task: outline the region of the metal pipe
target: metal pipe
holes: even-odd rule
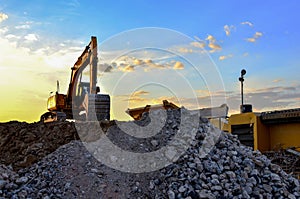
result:
[[[243,94],[243,81],[241,81],[241,101],[242,107],[244,105]]]

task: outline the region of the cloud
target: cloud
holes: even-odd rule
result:
[[[130,56],[123,56],[112,62],[114,62],[114,66],[111,66],[119,71],[126,72],[132,72],[141,68],[146,72],[150,71],[152,69],[171,69],[173,66],[170,64],[175,61],[169,61],[164,60],[158,61],[154,61],[151,59],[142,59]]]
[[[122,106],[128,106],[125,108],[131,108],[144,107],[147,105],[154,105],[163,104],[163,100],[166,100],[173,103],[177,105],[179,105],[178,98],[174,96],[159,96],[150,95],[154,93],[150,93],[150,92],[143,90],[138,91],[134,92],[132,94],[116,95],[112,97],[119,103],[117,104],[119,104],[123,102],[130,102]]]
[[[140,90],[139,91],[135,91],[132,95],[133,96],[138,96],[145,95],[149,95],[149,92],[148,91]]]
[[[210,95],[210,94],[209,90],[205,90],[199,89],[200,90],[195,90],[195,92],[196,92],[198,96],[206,96]]]
[[[30,25],[26,24],[23,25],[15,26],[15,29],[30,29]]]
[[[256,32],[254,36],[256,38],[258,38],[262,36],[264,34],[260,32]]]
[[[297,87],[289,86],[276,86],[272,87],[269,87],[265,88],[248,90],[249,93],[261,93],[276,92],[280,92],[293,91],[297,90]]]
[[[131,97],[127,99],[124,99],[124,101],[128,101],[132,103],[143,102],[147,101],[148,100],[142,97]]]
[[[161,104],[164,99],[174,103],[179,106],[183,106],[189,109],[197,109],[207,107],[212,107],[212,99],[213,99],[221,103],[213,105],[218,106],[224,103],[224,97],[226,97],[226,100],[229,107],[229,115],[239,112],[239,106],[241,102],[241,99],[239,90],[235,91],[217,91],[211,92],[206,89],[202,90],[195,90],[197,97],[195,98],[188,96],[179,98],[172,96],[164,96],[158,97],[152,96],[150,92],[144,91],[137,91],[130,95],[121,95],[117,96],[118,103],[123,101],[130,102],[130,107],[142,107],[148,104]],[[254,110],[258,112],[269,111],[283,109],[296,108],[300,106],[300,85],[296,85],[292,87],[288,86],[284,86],[270,87],[259,89],[249,89],[244,92],[244,99],[246,104],[252,104]]]
[[[211,48],[210,53],[212,53],[216,51],[218,51],[222,49],[220,45],[216,44],[216,40],[215,37],[211,36],[213,35],[208,35],[206,39],[204,40],[208,40],[209,44],[208,45],[209,48]]]
[[[187,44],[182,45],[174,46],[170,48],[169,47],[170,51],[175,51],[180,53],[181,54],[191,54],[196,53],[200,52],[199,53],[203,52],[204,48],[206,45],[204,41],[199,42],[197,41],[193,41],[195,42],[191,42]]]
[[[217,51],[217,50],[221,50],[222,49],[220,45],[213,43],[209,43],[208,46],[209,47],[213,50],[210,50],[211,53]]]
[[[149,59],[147,59],[146,58],[145,63],[149,64],[154,62],[153,61]]]
[[[184,64],[178,61],[174,64],[173,69],[177,70],[181,70],[184,69]]]
[[[191,42],[190,44],[195,47],[197,47],[203,49],[206,45],[205,41],[201,40],[199,37],[195,36],[193,37],[198,41],[196,42]]]
[[[245,103],[254,105],[253,106],[253,108],[260,112],[265,111],[269,111],[281,109],[286,109],[295,108],[300,106],[300,103],[296,99],[300,97],[300,85],[296,85],[294,86],[281,86],[269,87],[258,89],[246,89],[246,91],[244,91],[244,95]],[[227,100],[229,102],[230,106],[230,107],[234,107],[238,108],[237,105],[240,104],[240,94],[238,93],[234,93],[236,94],[230,96]]]
[[[225,60],[227,58],[224,54],[223,56],[221,56],[220,55],[219,60]]]
[[[144,63],[141,59],[134,59],[134,64],[136,65],[140,65]]]
[[[3,20],[4,22],[7,18],[8,20],[8,15],[4,13],[0,13],[0,24]]]
[[[231,54],[227,55],[223,55],[219,57],[219,60],[222,61],[229,58],[232,58],[234,56]]]
[[[8,27],[2,27],[4,28],[0,28],[0,34],[3,34],[7,32],[8,31]]]
[[[250,42],[254,43],[256,40],[255,38],[247,38],[247,41]]]
[[[253,27],[253,24],[251,22],[247,21],[243,22],[240,23],[243,25],[247,25],[251,27]]]
[[[280,86],[268,87],[259,89],[253,88],[255,89],[246,89],[244,92],[244,102],[247,104],[252,104],[254,110],[258,112],[269,111],[283,109],[289,109],[296,108],[300,107],[300,101],[296,99],[300,98],[300,84],[293,86]],[[211,93],[207,90],[196,90],[198,98],[197,99],[201,105],[205,107],[209,107],[211,102],[212,97],[216,98],[221,97],[225,95],[227,103],[229,107],[230,115],[239,112],[239,106],[241,103],[241,97],[239,91],[227,91],[213,92]],[[183,101],[188,104],[192,102],[192,99],[187,98]]]
[[[232,30],[236,29],[235,28],[233,25],[229,26],[230,25],[225,25],[224,28],[224,30],[227,36],[230,36]]]
[[[253,42],[252,43],[256,42],[257,39],[263,36],[263,33],[261,32],[257,32],[252,36],[254,37],[250,38],[245,39],[249,42]]]
[[[133,68],[136,68],[132,65],[127,65],[123,67],[121,66],[118,67],[119,70],[125,72],[132,72],[136,69]]]
[[[282,87],[277,87],[277,89],[272,88],[268,89],[265,89],[263,93],[263,91],[256,91],[248,93],[246,93],[246,101],[250,102],[255,107],[258,109],[264,110],[268,109],[272,110],[273,109],[278,109],[278,107],[280,107],[284,108],[288,106],[292,106],[295,102],[295,98],[299,98],[300,96],[300,95],[299,91],[295,92],[296,90],[294,89]]]
[[[168,64],[169,63],[161,64],[157,63],[154,63],[146,65],[151,68],[162,69],[166,69],[170,68]]]
[[[5,38],[10,40],[11,39],[20,39],[20,36],[15,35],[11,34],[9,34],[5,36]]]
[[[171,102],[176,105],[180,107],[181,105],[179,103],[179,99],[175,96],[160,96],[162,97],[153,98],[149,99],[149,104],[163,104],[163,101],[166,100],[169,102]]]
[[[106,63],[98,63],[98,70],[100,73],[105,72],[105,73],[112,72],[114,68],[115,64],[115,63],[110,64]]]
[[[208,35],[206,39],[204,40],[207,40],[211,43],[215,43],[216,41],[216,40],[212,35]]]
[[[197,42],[192,42],[189,44],[197,48],[202,48],[202,49],[206,46],[205,42],[201,41],[195,41]]]
[[[178,50],[178,52],[183,53],[193,53],[193,49],[186,48],[182,47],[181,46]]]
[[[271,82],[276,83],[284,81],[283,79],[275,79]]]
[[[247,52],[243,53],[244,58],[245,57],[250,55],[248,54],[250,53]]]
[[[71,1],[67,1],[63,3],[66,4],[68,6],[73,7],[71,8],[76,8],[80,7],[80,2],[77,0],[69,0]]]
[[[122,101],[127,101],[132,103],[143,102],[149,101],[149,99],[144,96],[148,96],[150,93],[150,92],[143,90],[138,90],[140,91],[136,91],[130,94],[121,95],[117,95],[113,97],[116,99]]]
[[[24,36],[24,39],[30,42],[35,41],[39,40],[38,39],[38,36],[35,34],[27,34],[28,35]]]
[[[244,102],[247,104],[252,104],[254,110],[258,112],[269,111],[283,109],[289,109],[296,108],[300,107],[300,100],[299,102],[300,94],[300,85],[293,86],[282,86],[268,87],[259,89],[253,88],[255,89],[246,89],[244,92]],[[239,106],[241,103],[241,99],[240,92],[238,91],[215,92],[211,93],[207,90],[196,90],[198,98],[197,99],[203,107],[209,107],[211,102],[212,97],[216,98],[221,97],[225,95],[226,99],[229,109],[230,114],[239,112]],[[192,102],[193,99],[187,98],[183,102],[188,104]]]

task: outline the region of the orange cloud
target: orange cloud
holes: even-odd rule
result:
[[[222,49],[220,45],[213,43],[209,43],[208,45],[212,50],[209,52],[214,52],[218,50],[221,50]]]
[[[227,36],[228,36],[232,33],[231,32],[235,27],[231,25],[232,26],[226,25],[224,26],[224,30]]]
[[[184,69],[184,64],[178,61],[174,64],[174,65],[173,69],[177,70],[181,70]]]
[[[134,62],[135,65],[139,65],[143,64],[143,61],[139,59],[135,59]]]
[[[148,59],[144,61],[146,62],[144,63],[148,63],[147,64],[154,62],[152,60]]]
[[[194,50],[190,49],[187,48],[182,47],[177,50],[181,53],[192,53],[193,51]]]
[[[208,35],[206,39],[204,40],[207,40],[211,43],[215,43],[216,41],[216,40],[212,35]]]
[[[219,57],[219,60],[222,61],[229,58],[233,57],[233,55],[231,54],[227,55],[223,55]]]
[[[250,38],[245,39],[249,42],[253,42],[252,43],[256,42],[257,39],[263,36],[263,33],[261,32],[257,32],[252,36],[254,37]]]
[[[258,38],[262,36],[263,34],[260,32],[256,32],[254,36],[256,38]]]
[[[119,67],[118,69],[124,72],[133,72],[134,70],[134,66],[132,65],[127,65],[124,67]]]
[[[211,48],[210,53],[213,53],[214,52],[222,49],[220,45],[216,44],[216,40],[215,37],[211,36],[213,35],[208,35],[206,39],[207,40],[209,41],[208,47]]]
[[[141,91],[136,91],[131,95],[134,96],[139,96],[143,95],[147,95],[150,93],[148,91],[140,90]]]
[[[276,83],[284,81],[283,79],[275,79],[271,82]]]
[[[124,101],[128,101],[132,103],[140,102],[144,102],[148,100],[146,99],[145,98],[136,96],[137,97],[131,97]]]
[[[195,47],[199,48],[203,48],[207,45],[203,42],[201,41],[197,41],[195,42],[191,42],[190,44]]]

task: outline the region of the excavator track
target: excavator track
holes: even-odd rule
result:
[[[55,111],[51,111],[53,112],[47,112],[43,114],[40,118],[40,121],[45,123],[49,122],[58,121],[65,121],[66,119],[67,118],[65,113],[63,112]]]

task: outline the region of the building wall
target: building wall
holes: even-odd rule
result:
[[[270,137],[270,148],[273,149],[280,147],[286,148],[296,146],[300,147],[300,123],[288,123],[284,124],[274,124],[267,126],[269,127]]]

